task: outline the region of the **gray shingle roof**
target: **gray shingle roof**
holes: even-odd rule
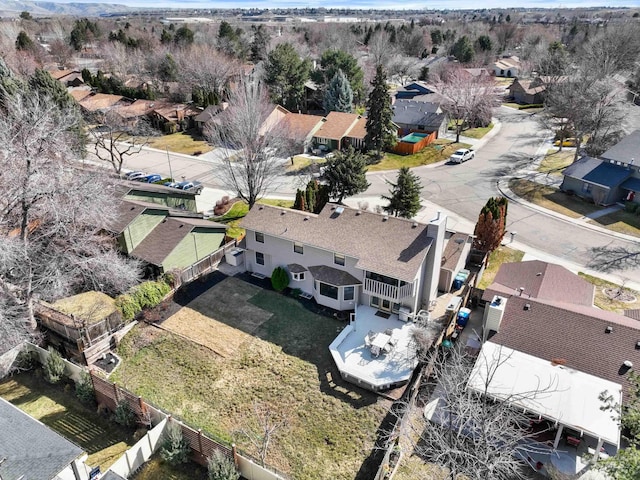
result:
[[[48,480],[52,479],[73,461],[83,454],[83,450],[43,424],[20,410],[0,397],[0,459],[6,459],[0,466],[0,477],[4,480]]]
[[[598,159],[586,156],[580,158],[562,171],[563,175],[567,176],[572,178],[581,179],[595,168],[600,165],[602,161]]]
[[[105,474],[101,476],[101,480],[126,480],[125,478],[114,472],[110,470],[108,470]]]
[[[152,265],[160,266],[169,255],[188,234],[198,227],[203,228],[208,228],[227,229],[225,225],[220,224],[206,220],[191,218],[181,218],[167,217],[148,234],[129,255],[142,260]]]
[[[640,162],[640,130],[635,130],[621,140],[615,145],[603,153],[600,157],[604,159],[618,161],[626,164],[630,163],[632,159],[635,159],[635,163],[637,166]]]
[[[433,241],[427,234],[427,225],[407,220],[344,207],[341,214],[336,213],[338,206],[334,204],[327,204],[319,215],[315,215],[295,210],[256,204],[240,223],[243,228],[302,243],[358,259],[357,267],[361,269],[371,271],[412,283]]]
[[[316,280],[335,286],[360,285],[362,282],[347,272],[333,267],[322,265],[310,266],[308,269]]]
[[[521,297],[561,302],[589,306],[593,306],[594,290],[593,285],[562,266],[537,260],[520,262],[506,263],[501,266],[493,282],[482,297],[490,301],[494,294],[511,295],[523,288]]]
[[[434,103],[401,99],[396,101],[392,108],[394,113],[393,122],[397,124],[418,125],[432,126],[436,125],[440,125],[445,115],[440,112],[439,105]]]
[[[624,181],[621,185],[622,188],[627,190],[631,190],[635,192],[640,192],[640,178],[631,177]]]
[[[287,267],[290,273],[301,273],[307,271],[307,268],[299,264],[295,263],[292,263],[287,265]]]

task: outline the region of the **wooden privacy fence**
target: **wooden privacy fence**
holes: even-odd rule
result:
[[[226,253],[236,247],[237,241],[234,239],[203,259],[182,270],[179,276],[179,280],[180,284],[175,286],[176,289],[181,285],[192,281],[213,271],[219,264]]]
[[[420,151],[434,141],[437,137],[437,132],[432,132],[424,137],[419,141],[414,143],[404,142],[401,141],[397,142],[393,149],[394,152],[404,155],[411,155],[416,153]],[[414,132],[417,133],[423,133],[421,132]]]
[[[192,459],[199,464],[206,467],[208,459],[217,451],[234,462],[242,476],[250,480],[287,480],[286,476],[279,472],[275,473],[273,468],[264,468],[259,466],[257,461],[244,453],[240,453],[233,445],[229,446],[212,439],[203,433],[201,429],[196,429],[180,421],[176,421],[181,428],[183,436],[188,441],[192,451]],[[125,389],[90,372],[97,402],[105,406],[113,412],[120,401],[125,401],[134,412],[139,422],[148,426],[154,426],[172,416],[167,414]]]

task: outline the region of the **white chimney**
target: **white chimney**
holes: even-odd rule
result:
[[[507,300],[506,298],[495,295],[490,303],[485,306],[484,316],[483,320],[485,340],[486,340],[489,332],[491,330],[498,332],[502,321]]]

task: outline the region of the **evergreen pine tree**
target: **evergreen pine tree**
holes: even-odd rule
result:
[[[341,203],[344,198],[364,192],[371,185],[367,182],[366,175],[366,161],[364,155],[350,146],[347,150],[338,153],[333,157],[327,161],[324,176],[327,182],[329,194],[332,198],[336,199],[337,203]]]
[[[305,205],[305,201],[303,192],[301,189],[297,189],[294,204],[292,208],[297,210],[304,211],[306,210]]]
[[[381,65],[377,65],[376,74],[371,84],[373,88],[369,96],[367,104],[368,114],[366,125],[366,130],[365,143],[368,149],[376,151],[379,158],[383,150],[388,149],[394,146],[396,142],[396,130],[392,121],[393,113],[391,106],[391,99],[389,95],[389,89],[386,80],[386,73]]]
[[[411,218],[416,215],[420,208],[420,195],[422,188],[419,177],[410,171],[408,167],[401,167],[395,184],[389,181],[386,182],[392,187],[389,196],[382,196],[383,199],[389,201],[389,205],[382,207],[386,212],[396,217]]]
[[[475,237],[473,247],[488,254],[499,247],[506,231],[506,223],[508,200],[503,197],[491,197],[482,209],[479,216],[474,232]]]
[[[331,112],[331,111],[351,113],[353,109],[353,92],[346,76],[340,68],[338,70],[330,82],[325,92],[323,105],[326,112]]]

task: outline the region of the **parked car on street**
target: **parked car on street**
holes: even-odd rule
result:
[[[128,180],[135,180],[138,178],[143,177],[147,175],[145,172],[139,171],[133,171],[125,174],[125,178]]]
[[[183,181],[185,182],[180,182],[173,188],[175,188],[186,191],[192,191],[196,193],[196,194],[200,194],[201,193],[203,188],[204,188],[201,182],[193,181]]]
[[[133,180],[145,183],[153,183],[162,180],[162,176],[158,174],[149,174],[147,175],[138,177]]]
[[[455,163],[459,164],[469,160],[473,159],[475,155],[475,151],[468,149],[459,149],[451,155],[449,160],[451,163]]]

